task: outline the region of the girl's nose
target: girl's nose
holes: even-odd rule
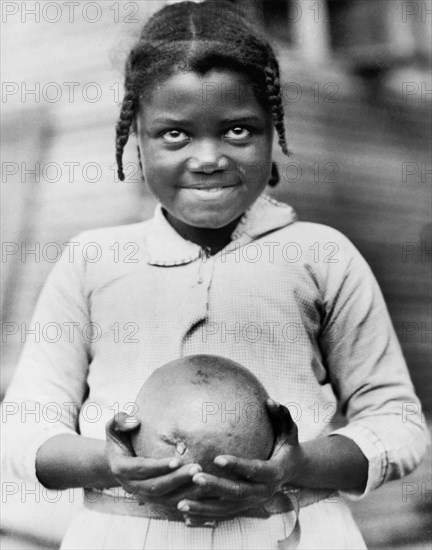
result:
[[[228,166],[228,160],[223,156],[221,156],[215,160],[211,161],[200,160],[199,158],[193,157],[188,160],[187,165],[188,170],[195,172],[203,172],[209,174],[215,172],[215,171],[226,170]]]
[[[203,172],[209,174],[215,171],[227,169],[228,164],[228,160],[221,155],[219,149],[219,144],[207,140],[201,142],[198,147],[198,142],[196,145],[193,152],[193,156],[188,161],[187,166],[190,171],[195,172]]]

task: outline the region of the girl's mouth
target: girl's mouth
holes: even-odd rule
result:
[[[236,187],[240,187],[237,184],[232,186],[224,186],[207,188],[195,187],[182,188],[187,192],[196,197],[203,200],[215,200],[223,198],[231,194]]]

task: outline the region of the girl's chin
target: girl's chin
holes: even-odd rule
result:
[[[166,207],[163,207],[163,211],[165,216],[169,222],[174,228],[179,229],[183,226],[204,230],[216,230],[225,228],[239,220],[243,213],[242,211],[236,211],[231,213],[226,211],[216,213],[213,211],[202,211],[194,213],[189,210],[183,209],[173,209],[169,211]]]
[[[181,216],[176,216],[188,225],[193,227],[202,229],[215,230],[224,228],[242,216],[243,212],[241,208],[230,211],[224,208],[222,211],[216,212],[210,209],[202,209],[194,215],[194,213],[188,212],[183,212]]]

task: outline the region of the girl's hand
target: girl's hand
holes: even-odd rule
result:
[[[199,492],[199,488],[191,483],[192,477],[202,470],[198,464],[182,464],[181,460],[171,457],[160,459],[152,459],[136,457],[131,446],[129,434],[139,427],[139,420],[124,413],[120,413],[106,424],[106,447],[105,454],[112,474],[121,486],[141,502],[154,502],[175,507],[183,497],[196,498]]]
[[[214,461],[223,471],[238,478],[234,480],[198,472],[193,478],[193,482],[201,488],[207,500],[195,500],[184,498],[178,505],[178,509],[184,513],[189,525],[200,525],[205,522],[226,519],[250,508],[259,507],[266,502],[287,483],[292,481],[296,466],[301,459],[301,452],[299,444],[297,427],[293,420],[287,408],[268,399],[266,404],[276,436],[273,452],[268,460],[256,460],[244,459],[229,455],[217,456]]]

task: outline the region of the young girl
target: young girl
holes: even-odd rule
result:
[[[122,153],[132,130],[136,134],[143,176],[159,202],[153,219],[142,223],[90,231],[78,236],[53,270],[40,297],[33,321],[44,325],[55,322],[70,329],[57,341],[28,341],[6,399],[43,412],[38,416],[8,415],[4,432],[9,441],[4,460],[16,475],[54,489],[86,487],[85,506],[72,521],[62,545],[63,549],[142,548],[365,548],[362,537],[338,491],[357,499],[389,480],[403,476],[417,465],[425,451],[426,437],[416,397],[382,297],[370,269],[350,241],[330,227],[296,221],[292,208],[268,198],[263,192],[274,176],[271,147],[275,128],[283,153],[287,153],[277,60],[270,45],[229,4],[184,2],[164,7],[148,21],[126,64],[125,91],[116,138],[119,177],[123,180]],[[128,434],[138,427],[133,417],[136,392],[154,369],[177,357],[201,353],[225,356],[246,366],[262,381],[272,398],[290,408],[269,403],[269,413],[277,428],[276,445],[268,461],[252,461],[230,456],[217,457],[218,477],[203,473],[199,464],[185,465],[178,459],[151,460],[132,456]],[[337,405],[348,424],[336,430],[334,419]],[[97,261],[86,256],[89,245],[100,246]],[[333,252],[318,262],[314,254],[316,247]],[[160,513],[160,504],[182,514]],[[280,493],[291,495],[289,507]],[[255,510],[265,507],[267,513],[261,517]],[[301,537],[295,523],[299,512]]]

